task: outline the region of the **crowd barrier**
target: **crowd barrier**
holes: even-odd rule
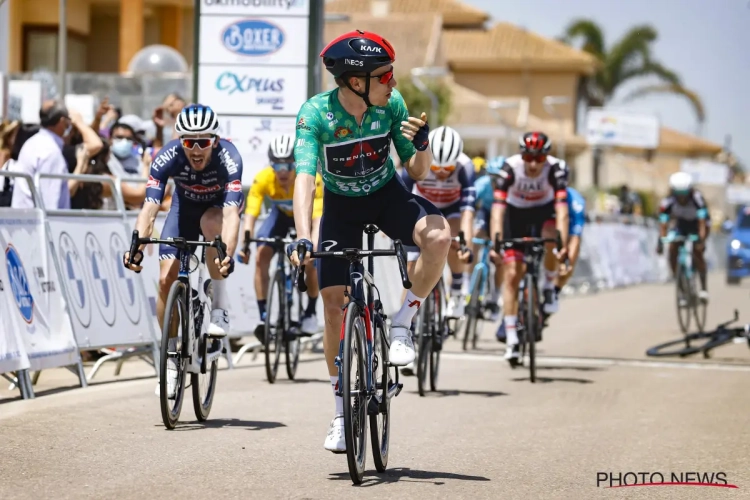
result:
[[[158,247],[150,244],[144,253],[144,271],[137,275],[122,267],[121,259],[129,244],[138,212],[125,210],[119,182],[107,176],[75,175],[41,175],[34,179],[25,174],[2,171],[0,176],[11,176],[30,184],[37,209],[0,209],[0,318],[0,375],[18,385],[24,398],[34,397],[30,373],[56,367],[67,367],[77,374],[84,388],[105,361],[118,361],[117,375],[123,360],[137,355],[157,367],[161,327],[156,320],[156,299],[159,287]],[[578,266],[564,293],[587,293],[639,284],[664,282],[671,277],[665,257],[658,257],[655,252],[659,226],[652,220],[595,214],[585,226]],[[44,207],[35,187],[50,178],[109,183],[114,194],[115,210],[51,210]],[[250,265],[237,264],[227,283],[231,329],[226,341],[250,335],[260,322],[254,289],[256,248],[253,244]],[[399,308],[403,291],[395,257],[382,257],[375,260],[376,282],[386,313],[391,314]],[[706,253],[710,268],[725,266],[726,235],[712,234]],[[80,350],[98,350],[106,353],[85,377]],[[257,355],[260,344],[252,339],[233,357],[227,344],[227,363],[231,369],[251,349]],[[375,248],[391,248],[392,242],[381,232],[375,238]],[[154,236],[159,236],[168,213],[160,212],[157,217]],[[322,301],[318,300],[319,328],[323,326]],[[316,342],[321,338],[319,333],[311,341]],[[446,281],[451,278],[446,267]],[[197,280],[197,272],[190,277]]]

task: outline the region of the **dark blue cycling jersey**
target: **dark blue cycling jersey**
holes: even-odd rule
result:
[[[241,181],[243,169],[242,158],[236,147],[227,140],[219,139],[217,146],[213,149],[209,163],[203,171],[194,171],[178,138],[163,146],[152,162],[146,192],[146,202],[161,204],[166,184],[170,177],[175,181],[175,198],[199,204],[211,204],[215,206],[240,206],[243,200],[242,185]]]

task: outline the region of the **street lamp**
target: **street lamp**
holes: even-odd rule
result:
[[[444,67],[431,66],[433,67],[418,67],[411,70],[412,81],[415,86],[429,97],[431,101],[431,116],[433,116],[434,124],[438,126],[439,116],[438,110],[439,106],[438,98],[436,94],[430,90],[420,77],[426,76],[435,78],[445,76],[449,74],[448,69]]]
[[[545,96],[542,101],[544,108],[547,112],[558,120],[560,131],[560,139],[559,156],[564,162],[565,160],[566,141],[565,140],[565,130],[563,118],[559,111],[554,107],[568,104],[570,102],[570,98],[566,96]]]
[[[504,127],[506,134],[503,147],[503,156],[509,156],[509,151],[511,140],[511,135],[514,125],[506,121],[505,119],[499,111],[501,109],[510,109],[519,108],[519,115],[523,113],[524,108],[527,103],[526,99],[520,98],[522,99],[504,100],[493,100],[489,101],[488,106],[493,114]]]

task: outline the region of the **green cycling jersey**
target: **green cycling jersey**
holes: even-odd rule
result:
[[[302,106],[297,117],[295,149],[296,172],[315,176],[319,166],[325,187],[333,193],[352,197],[365,196],[380,188],[395,175],[395,167],[390,155],[391,140],[403,165],[416,154],[416,147],[400,132],[401,122],[409,119],[407,107],[400,93],[394,88],[387,105],[382,107],[376,106],[369,107],[363,117],[361,124],[357,124],[354,117],[345,110],[338,99],[338,88],[314,96]]]

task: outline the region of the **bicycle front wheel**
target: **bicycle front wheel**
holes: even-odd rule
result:
[[[465,352],[468,348],[470,338],[472,342],[472,348],[476,348],[476,341],[475,339],[479,313],[479,300],[481,281],[479,273],[475,272],[473,277],[473,281],[470,298],[467,311],[466,312],[466,322],[463,343],[463,349]]]
[[[289,379],[294,380],[298,366],[301,344],[300,339],[298,335],[285,335],[284,344],[286,371]],[[301,333],[301,324],[305,308],[303,301],[307,294],[297,291],[297,297],[296,304],[290,306],[297,311],[296,322],[297,333]]]
[[[527,298],[526,313],[527,317],[525,335],[528,346],[530,379],[532,383],[536,383],[536,371],[535,348],[537,331],[540,327],[538,319],[538,292],[535,281],[531,275],[526,275],[526,288]]]
[[[277,271],[270,285],[267,298],[267,310],[265,324],[265,339],[264,337],[265,365],[268,382],[272,384],[275,382],[278,371],[283,341],[285,335],[287,323],[287,318],[285,286],[283,273]]]
[[[432,320],[432,340],[430,348],[430,388],[433,392],[437,390],[437,383],[439,374],[440,356],[442,348],[442,344],[444,337],[445,320],[443,316],[442,305],[441,288],[435,288],[431,294],[432,298],[431,314]]]
[[[347,459],[350,476],[354,484],[360,485],[363,479],[366,460],[367,436],[367,409],[368,405],[366,365],[367,351],[365,345],[366,334],[364,321],[360,313],[359,305],[351,301],[346,308],[344,319],[345,323],[345,328],[342,366],[344,414],[344,427]]]
[[[696,282],[699,279],[697,271],[694,271],[690,283],[691,299],[693,311],[693,316],[695,320],[698,331],[703,332],[705,327],[707,311],[707,305],[706,301],[700,299],[697,292],[698,286]]]
[[[166,428],[171,430],[175,428],[181,412],[184,396],[187,362],[186,350],[189,336],[187,301],[187,287],[179,280],[172,283],[166,304],[162,328],[160,356],[160,404],[162,419]],[[175,379],[174,371],[176,370],[176,380],[174,384],[174,394],[170,394],[169,387],[169,378]]]
[[[207,420],[211,409],[215,393],[218,368],[218,357],[222,354],[223,345],[221,339],[213,339],[203,335],[198,341],[201,358],[205,358],[205,362],[201,359],[201,366],[205,363],[206,367],[205,373],[191,373],[191,380],[194,410],[197,420],[202,421]]]
[[[689,329],[692,309],[691,305],[692,297],[691,298],[690,282],[687,276],[684,268],[680,265],[677,272],[676,289],[676,293],[678,322],[681,330],[684,334],[687,334]]]

